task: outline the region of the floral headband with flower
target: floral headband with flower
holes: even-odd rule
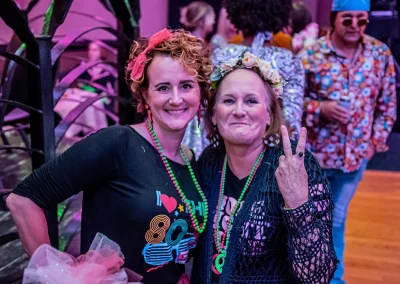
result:
[[[277,98],[282,98],[283,88],[285,81],[281,77],[278,72],[274,67],[274,63],[269,61],[264,60],[260,58],[249,52],[245,52],[241,56],[231,59],[220,66],[216,67],[211,75],[211,89],[213,90],[217,89],[218,86],[224,77],[231,72],[237,69],[243,68],[250,69],[257,72],[262,78],[266,82],[270,85],[274,92]]]

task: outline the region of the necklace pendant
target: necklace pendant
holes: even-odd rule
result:
[[[219,275],[223,272],[222,271],[224,265],[226,254],[225,252],[221,252],[223,253],[215,254],[214,253],[213,260],[212,268],[214,273],[218,275]]]

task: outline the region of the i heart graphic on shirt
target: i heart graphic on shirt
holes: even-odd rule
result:
[[[161,197],[161,201],[164,206],[169,213],[170,213],[175,210],[177,206],[177,202],[175,198],[167,196],[168,195],[162,194]]]

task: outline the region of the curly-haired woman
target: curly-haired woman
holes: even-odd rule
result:
[[[244,39],[241,45],[230,44],[221,49],[217,49],[213,52],[212,59],[214,65],[220,66],[232,59],[237,57],[245,51],[249,51],[263,59],[273,62],[277,67],[285,82],[283,94],[283,110],[285,121],[290,127],[290,130],[300,133],[301,122],[303,111],[304,81],[304,70],[301,61],[294,57],[293,53],[285,49],[274,46],[272,41],[273,35],[289,25],[290,12],[292,7],[292,0],[225,0],[224,5],[227,11],[229,19],[234,26],[243,33]]]
[[[18,185],[7,201],[26,251],[31,255],[41,244],[50,243],[44,210],[79,192],[84,191],[82,216],[81,247],[82,253],[86,253],[97,232],[102,233],[120,245],[122,252],[125,256],[125,266],[143,276],[142,283],[177,283],[184,271],[184,265],[191,250],[196,247],[198,234],[203,232],[208,213],[207,203],[197,180],[194,156],[193,152],[180,145],[187,125],[198,112],[201,100],[205,98],[209,88],[208,82],[211,71],[211,64],[207,47],[202,40],[182,30],[172,31],[165,29],[147,39],[141,39],[133,43],[127,69],[131,88],[138,102],[138,111],[148,113],[148,120],[142,124],[109,127],[80,141],[59,157],[43,166]]]

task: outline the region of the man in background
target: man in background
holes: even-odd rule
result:
[[[376,152],[383,152],[388,150],[386,142],[396,119],[396,97],[394,59],[389,49],[386,45],[364,33],[368,22],[369,0],[334,0],[331,15],[332,32],[321,38],[310,47],[302,51],[300,55],[305,69],[306,83],[303,124],[308,128],[308,148],[314,153],[320,164],[324,169],[331,184],[335,207],[333,211],[333,241],[339,261],[338,268],[331,283],[346,283],[343,279],[344,269],[345,229],[348,207],[366,168],[368,162]]]

